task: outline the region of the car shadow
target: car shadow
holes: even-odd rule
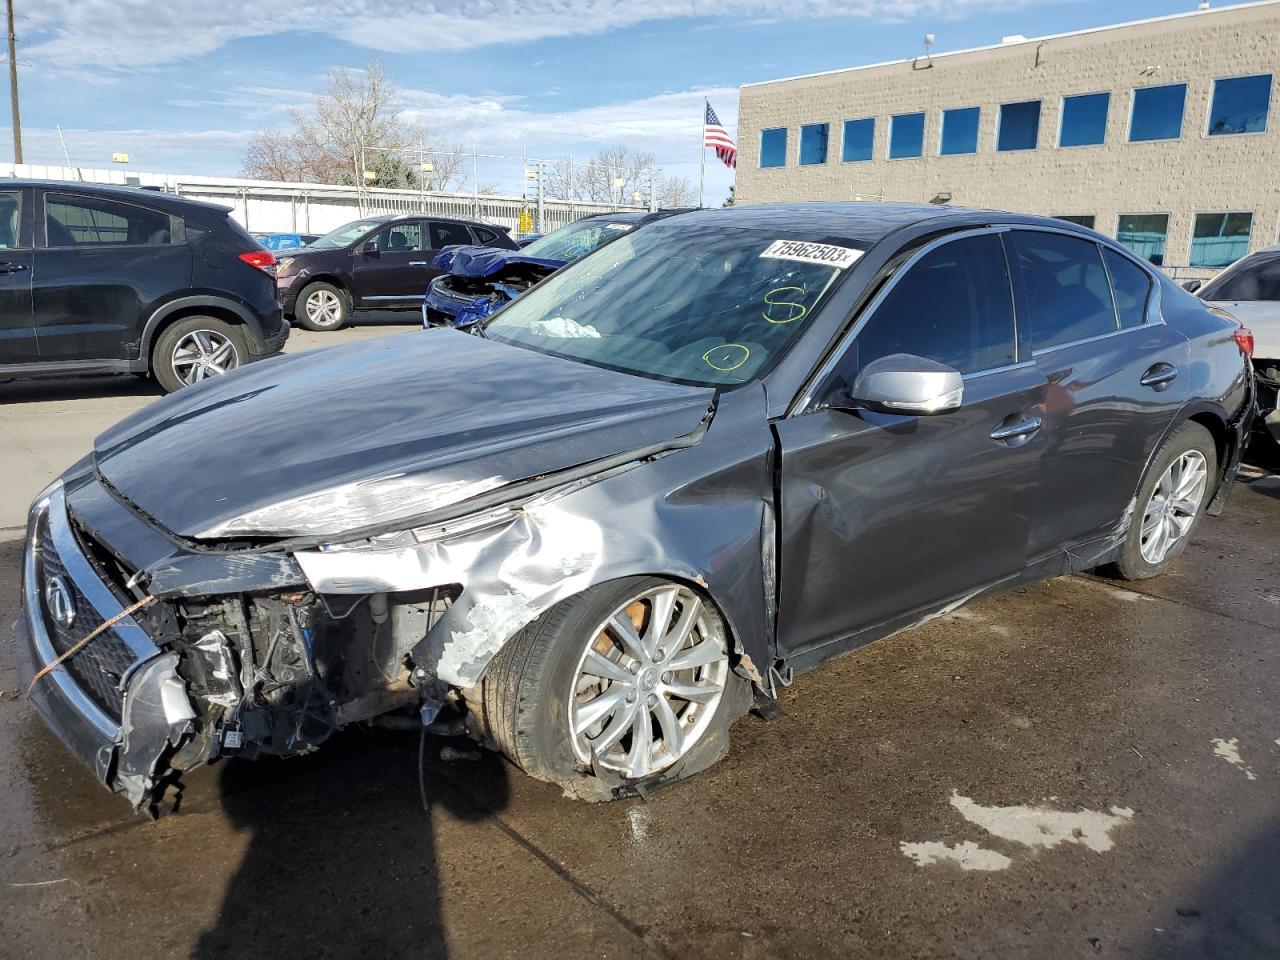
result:
[[[435,960],[450,955],[439,903],[439,857],[433,824],[486,819],[506,806],[508,770],[499,755],[485,751],[467,766],[468,796],[464,796],[446,782],[438,752],[451,741],[425,737],[422,794],[419,790],[419,736],[351,731],[335,737],[317,754],[285,761],[228,762],[219,782],[222,808],[238,829],[250,833],[248,847],[225,891],[215,923],[201,934],[190,955],[193,960],[277,960],[281,957],[411,957]],[[474,743],[456,742],[458,749],[476,751]],[[483,807],[468,797],[484,796]],[[423,793],[432,810],[423,810]]]
[[[137,375],[125,373],[75,377],[15,379],[0,379],[0,404],[33,403],[94,398],[159,398],[164,392],[153,380]]]
[[[1137,954],[1149,960],[1170,960],[1195,957],[1199,960],[1235,960],[1239,958],[1280,956],[1280,819],[1278,815],[1237,848],[1239,852],[1211,874],[1180,902],[1173,904],[1146,949]]]

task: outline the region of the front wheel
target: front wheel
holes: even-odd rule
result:
[[[1217,476],[1217,453],[1215,441],[1207,428],[1188,420],[1174,431],[1157,452],[1135,499],[1135,506],[1120,559],[1114,565],[1114,571],[1127,580],[1147,579],[1163,573],[1186,547],[1195,532],[1212,497]]]
[[[514,637],[491,663],[483,682],[484,721],[493,740],[511,760],[534,777],[562,785],[571,795],[594,800],[610,799],[693,774],[725,755],[730,724],[750,707],[750,686],[731,671],[728,632],[716,609],[691,587],[650,576],[605,583],[556,605]]]
[[[248,361],[248,350],[241,328],[212,317],[187,317],[166,328],[158,338],[152,353],[152,374],[167,394],[229,371]]]

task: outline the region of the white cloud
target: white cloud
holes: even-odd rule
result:
[[[293,0],[264,7],[260,0],[165,0],[44,0],[24,8],[20,30],[25,39],[23,55],[34,62],[82,72],[138,71],[207,54],[236,39],[291,33],[319,33],[379,52],[422,52],[469,49],[488,45],[526,43],[548,38],[592,35],[651,21],[694,18],[726,18],[741,22],[837,17],[898,21],[914,17],[953,18],[984,10],[1023,7],[1032,0],[647,0],[380,0]]]

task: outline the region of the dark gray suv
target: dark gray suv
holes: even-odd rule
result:
[[[273,257],[228,216],[231,209],[144,189],[75,183],[13,180],[0,185],[0,378],[129,372],[152,375],[167,392],[217,375],[279,350],[289,334],[276,297]]]
[[[753,704],[773,699],[794,672],[957,607],[984,592],[1106,564],[1128,579],[1164,572],[1230,489],[1253,412],[1245,331],[1109,239],[1050,219],[932,207],[838,204],[754,206],[688,213],[622,236],[547,278],[467,333],[450,329],[343,345],[244,370],[152,405],[98,438],[94,451],[40,497],[31,510],[18,655],[24,684],[47,721],[107,785],[146,807],[171,774],[217,757],[308,752],[337,729],[389,712],[495,744],[527,772],[592,800],[641,792],[700,770],[726,753],[730,724]]]

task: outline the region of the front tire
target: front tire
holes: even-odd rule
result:
[[[230,371],[248,362],[248,351],[243,332],[240,327],[212,317],[197,316],[184,318],[166,328],[158,338],[152,352],[152,374],[167,394],[182,388]]]
[[[731,670],[728,630],[714,606],[690,587],[654,577],[634,577],[602,584],[554,606],[513,638],[492,661],[483,680],[484,721],[490,736],[507,757],[535,778],[559,784],[571,795],[590,800],[613,799],[694,774],[726,753],[729,725],[750,707],[750,687]]]
[[[294,313],[298,324],[308,330],[319,332],[329,332],[341,329],[348,321],[350,313],[350,305],[345,292],[335,285],[324,282],[315,282],[305,287],[299,295]]]
[[[1214,492],[1217,475],[1217,451],[1214,439],[1206,428],[1192,421],[1186,421],[1172,433],[1157,452],[1135,499],[1135,506],[1120,559],[1114,564],[1113,571],[1125,580],[1149,579],[1164,572],[1182,552],[1194,535]]]

